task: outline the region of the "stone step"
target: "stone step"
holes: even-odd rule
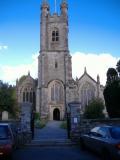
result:
[[[75,142],[70,141],[72,140],[66,139],[51,139],[53,140],[50,139],[48,140],[32,140],[31,143],[24,145],[27,146],[31,147],[30,146],[32,147],[33,146],[46,147],[44,146],[48,147],[46,146],[53,146],[51,147],[56,146],[70,146],[77,145],[77,143]]]

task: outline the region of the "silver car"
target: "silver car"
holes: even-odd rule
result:
[[[85,134],[81,135],[80,140],[80,144],[82,149],[88,148],[89,149],[98,153],[102,158],[100,159],[109,160],[120,160],[120,126],[110,126],[104,125],[102,126],[98,126],[94,128],[87,134]]]

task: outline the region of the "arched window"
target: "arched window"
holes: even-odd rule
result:
[[[63,101],[63,88],[64,87],[60,86],[60,92],[59,90],[60,94],[60,101]]]
[[[52,41],[55,42],[59,41],[59,33],[58,29],[54,29],[56,30],[52,31]]]
[[[37,93],[33,92],[33,103],[36,104],[36,94]]]
[[[51,89],[51,100],[54,101],[54,86],[52,86]]]
[[[28,88],[24,88],[21,94],[22,94],[22,102],[29,102],[34,104],[35,106],[36,100],[36,95],[33,88],[27,87]]]
[[[82,86],[81,91],[81,99],[82,107],[84,107],[89,104],[90,100],[94,99],[95,97],[95,90],[93,86],[91,85],[93,84],[86,83]]]
[[[56,81],[55,82],[54,81],[50,87],[51,91],[51,99],[50,97],[51,101],[57,102],[59,102],[63,101],[63,97],[64,91],[63,86],[61,85],[62,84]]]
[[[33,102],[33,94],[34,93],[30,92],[30,102]]]
[[[26,102],[30,101],[29,100],[29,94],[30,93],[26,92]]]
[[[23,102],[25,102],[25,92],[23,92]]]

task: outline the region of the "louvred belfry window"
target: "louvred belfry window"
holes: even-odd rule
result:
[[[58,29],[55,29],[52,33],[52,41],[55,42],[59,41],[59,33]]]

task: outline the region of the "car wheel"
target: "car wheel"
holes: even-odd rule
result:
[[[80,148],[83,150],[87,149],[86,148],[85,144],[83,139],[80,139]]]
[[[102,155],[100,156],[102,156],[102,160],[112,160],[111,154],[110,153],[107,149],[103,149],[102,151]]]
[[[7,155],[7,160],[13,160],[12,152],[8,157]]]

